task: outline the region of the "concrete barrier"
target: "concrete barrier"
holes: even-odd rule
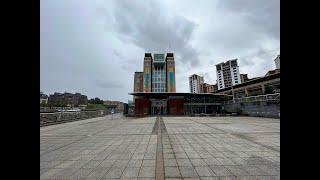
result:
[[[64,122],[74,121],[92,118],[97,117],[105,116],[107,113],[106,111],[98,110],[96,111],[88,111],[70,112],[63,112],[45,113],[40,113],[40,126],[43,126],[51,124],[56,124]]]
[[[280,103],[268,102],[263,101],[261,102],[252,102],[242,103],[228,104],[224,105],[226,112],[233,113],[238,113],[241,115],[255,116],[264,117],[280,118]]]

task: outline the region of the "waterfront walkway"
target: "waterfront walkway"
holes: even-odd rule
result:
[[[127,118],[119,116],[112,117],[108,116],[49,126],[40,128],[40,179],[126,179],[187,179],[279,179],[280,173],[280,119],[246,117],[165,117]]]

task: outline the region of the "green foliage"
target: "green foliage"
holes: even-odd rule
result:
[[[106,110],[107,108],[105,105],[101,104],[88,104],[86,108],[88,110]]]
[[[95,98],[93,98],[89,100],[88,99],[88,103],[93,104],[102,104],[105,102],[97,97]]]

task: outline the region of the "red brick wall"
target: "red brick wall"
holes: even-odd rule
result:
[[[168,105],[169,107],[169,115],[184,115],[184,99],[169,99]]]
[[[141,116],[145,115],[149,115],[150,113],[150,109],[151,103],[149,99],[141,98],[143,99],[135,99],[135,115]]]

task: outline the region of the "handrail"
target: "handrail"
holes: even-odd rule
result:
[[[270,94],[254,96],[244,97],[240,98],[236,98],[233,100],[225,101],[224,104],[229,104],[245,102],[255,102],[272,101],[280,101],[280,93],[273,93],[275,94]]]

